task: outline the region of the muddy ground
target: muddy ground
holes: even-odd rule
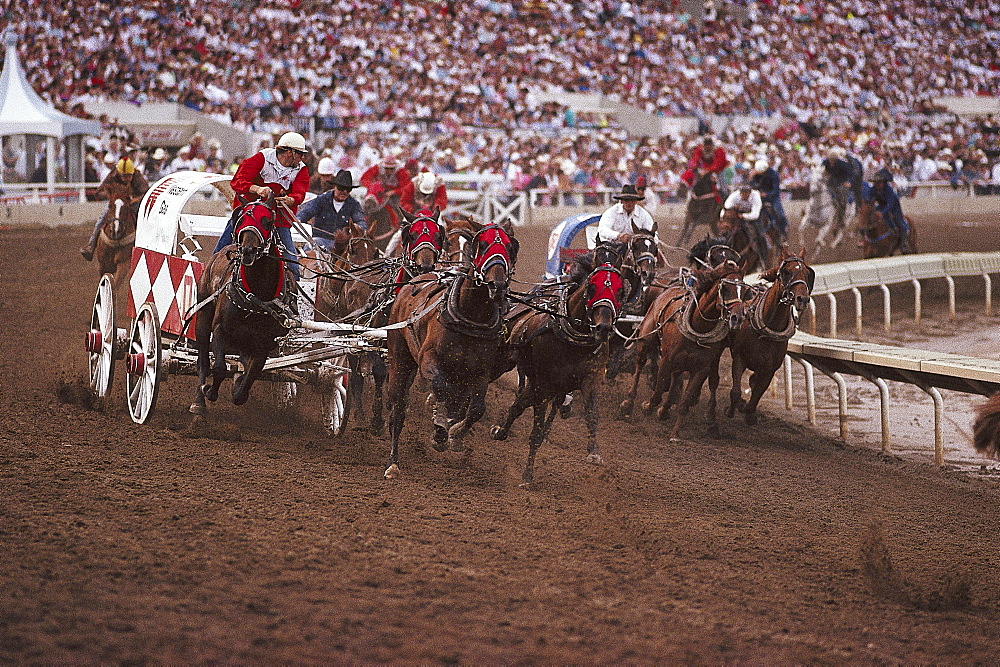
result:
[[[121,369],[110,405],[94,406],[81,387],[87,372],[83,343],[97,281],[96,270],[75,252],[87,233],[83,227],[51,229],[17,227],[0,231],[0,661],[9,663],[184,662],[284,663],[409,662],[452,663],[995,662],[1000,629],[998,481],[904,456],[886,456],[859,440],[838,441],[829,422],[812,427],[772,397],[757,428],[726,420],[721,439],[705,439],[699,407],[680,444],[667,444],[665,426],[640,416],[628,423],[612,419],[623,383],[607,389],[602,405],[603,467],[585,464],[584,425],[578,416],[559,421],[541,451],[534,489],[518,488],[530,420],[522,416],[510,441],[496,444],[486,434],[512,396],[507,383],[492,387],[487,416],[474,432],[472,455],[439,454],[428,448],[429,422],[415,399],[404,435],[399,480],[383,480],[388,440],[355,427],[335,442],[320,429],[316,399],[308,389],[296,410],[277,410],[274,386],[259,385],[249,404],[238,409],[222,399],[199,424],[187,413],[195,378],[177,375],[164,384],[152,423],[134,426],[124,411]],[[923,250],[980,250],[1000,236],[981,221],[925,220],[921,240]],[[522,230],[521,278],[538,277],[547,229]],[[963,316],[988,330],[977,296],[961,302]],[[940,323],[917,336],[936,340],[965,329]]]

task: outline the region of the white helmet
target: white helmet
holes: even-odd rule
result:
[[[336,166],[333,160],[329,157],[324,157],[319,162],[317,166],[317,173],[321,175],[333,175],[336,171]]]
[[[296,151],[305,152],[306,150],[306,143],[304,137],[300,134],[296,132],[287,132],[281,136],[277,144],[277,147],[282,148],[288,148]]]
[[[419,192],[425,195],[430,195],[436,190],[436,177],[434,173],[429,171],[427,172],[422,172],[418,177],[417,188]]]
[[[770,165],[766,159],[758,159],[754,164],[753,171],[756,173],[763,173],[768,169]]]

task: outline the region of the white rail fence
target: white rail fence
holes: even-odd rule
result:
[[[790,341],[784,365],[785,406],[788,410],[793,408],[792,358],[801,364],[805,373],[806,405],[809,422],[816,425],[815,368],[834,380],[838,387],[840,438],[848,437],[847,388],[843,375],[853,375],[867,379],[878,387],[880,399],[882,450],[891,452],[889,395],[886,380],[909,383],[918,387],[932,398],[934,405],[934,460],[939,466],[944,464],[943,428],[944,402],[939,389],[989,396],[1000,390],[1000,360],[874,344],[860,341],[837,339],[837,293],[852,292],[855,304],[855,328],[858,334],[862,332],[861,288],[879,287],[882,291],[884,328],[891,329],[891,284],[911,283],[915,292],[915,321],[919,324],[921,313],[921,280],[945,279],[948,289],[949,317],[955,319],[955,277],[982,276],[985,287],[985,314],[992,315],[991,273],[1000,273],[1000,253],[938,253],[817,265],[813,297],[826,295],[830,304],[830,338],[815,336],[816,319],[815,304],[810,305],[812,335],[798,331]]]

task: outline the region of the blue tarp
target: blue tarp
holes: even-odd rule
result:
[[[560,257],[560,250],[569,247],[579,232],[591,224],[595,225],[599,222],[601,214],[584,213],[572,216],[564,219],[555,226],[550,233],[546,266],[545,278],[554,278],[562,274],[562,261]]]

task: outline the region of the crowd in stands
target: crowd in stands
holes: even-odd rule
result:
[[[673,0],[506,0],[368,0],[238,0],[208,3],[144,0],[119,5],[68,0],[56,8],[35,1],[10,6],[4,15],[5,27],[19,34],[18,50],[31,86],[58,109],[86,116],[88,105],[102,100],[175,101],[258,136],[278,135],[312,117],[318,130],[313,159],[328,157],[357,176],[390,151],[437,173],[503,173],[512,188],[563,191],[593,187],[617,188],[642,174],[664,201],[684,194],[679,179],[697,138],[694,134],[635,140],[606,116],[584,116],[547,99],[551,90],[596,94],[668,116],[750,115],[763,121],[749,129],[716,130],[733,163],[723,178],[733,180],[762,156],[779,168],[786,189],[803,188],[828,145],[841,145],[859,156],[869,170],[889,165],[902,181],[950,180],[957,186],[990,181],[1000,153],[1000,124],[994,118],[955,118],[934,105],[936,96],[1000,95],[1000,3],[969,0],[886,0],[708,3],[704,22],[695,21]],[[203,138],[156,160],[156,147],[140,147],[136,162],[161,174],[177,169],[235,170],[219,148]],[[105,137],[91,146],[88,162],[96,179],[127,144],[110,119]],[[32,180],[35,175],[16,173],[16,157],[4,153],[5,180]]]

